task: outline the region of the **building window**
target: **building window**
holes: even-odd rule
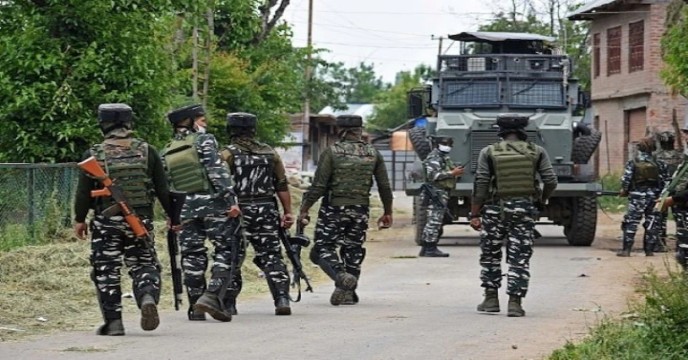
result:
[[[629,24],[629,72],[639,71],[643,70],[644,60],[644,21],[639,21]]]
[[[621,26],[616,26],[618,27],[611,28],[607,30],[607,75],[617,74],[621,72]]]
[[[600,73],[600,35],[601,34],[597,33],[593,35],[593,75],[595,78],[599,77]]]

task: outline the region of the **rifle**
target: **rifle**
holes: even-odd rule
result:
[[[441,199],[437,192],[427,183],[425,183],[420,186],[421,193],[425,193],[427,195],[428,199],[432,201],[435,205],[439,207],[443,207],[444,213],[448,215],[453,219],[454,217],[448,208],[447,205],[443,204]]]
[[[303,269],[301,261],[301,251],[302,247],[306,247],[310,244],[310,240],[304,234],[303,230],[304,226],[301,221],[297,221],[296,234],[297,235],[291,236],[286,229],[280,226],[279,231],[279,237],[285,248],[286,254],[293,266],[292,287],[297,287],[298,294],[296,299],[290,299],[294,302],[299,302],[301,299],[301,284],[300,280],[304,279],[306,286],[305,292],[314,292],[308,278]]]
[[[602,191],[597,191],[596,194],[598,196],[619,196],[619,191],[607,190],[600,190]]]
[[[167,232],[167,241],[170,260],[170,264],[173,283],[174,301],[175,310],[178,311],[182,301],[183,288],[182,279],[181,259],[177,237],[177,232],[172,228],[181,224],[180,216],[186,194],[182,192],[170,191],[170,223],[171,225]]]
[[[110,197],[114,200],[116,204],[104,210],[102,214],[110,214],[121,213],[136,237],[143,240],[145,249],[149,250],[159,270],[161,266],[154,249],[153,240],[141,219],[136,215],[134,211],[129,205],[123,189],[114,183],[114,182],[104,171],[95,157],[92,156],[77,164],[81,169],[89,175],[97,180],[103,185],[103,189],[91,190],[91,197]]]

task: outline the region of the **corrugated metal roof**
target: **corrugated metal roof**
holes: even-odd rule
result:
[[[448,38],[456,41],[474,41],[478,40],[495,41],[518,40],[530,41],[534,40],[537,41],[554,42],[555,38],[537,34],[514,32],[463,32],[458,34],[449,35]]]
[[[603,6],[608,5],[614,3],[619,0],[594,0],[587,3],[580,8],[574,11],[567,15],[567,19],[568,18],[572,20],[584,19],[588,19],[590,16],[580,16],[582,15],[592,13],[597,9]]]

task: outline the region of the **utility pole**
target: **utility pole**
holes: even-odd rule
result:
[[[431,35],[431,40],[438,40],[438,52],[437,69],[438,73],[440,71],[441,63],[440,57],[442,54],[442,49],[443,51],[442,45],[443,47],[443,41],[444,37],[441,36],[437,37],[435,35]]]
[[[302,171],[306,171],[308,169],[307,162],[307,155],[310,151],[309,136],[310,114],[310,99],[312,68],[311,69],[312,55],[312,35],[313,13],[313,0],[309,0],[308,7],[308,19],[307,42],[307,61],[305,71],[305,99],[303,113],[303,118],[301,123],[302,139]]]

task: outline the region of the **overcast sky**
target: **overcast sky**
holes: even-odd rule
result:
[[[350,66],[355,66],[362,61],[368,63],[374,63],[376,72],[387,82],[393,82],[395,74],[402,70],[411,70],[417,65],[423,63],[434,66],[438,49],[438,41],[431,38],[466,31],[474,31],[481,24],[492,18],[494,0],[423,0],[417,1],[397,0],[314,0],[313,31],[313,46],[330,49],[330,53],[323,56],[330,61],[341,61]],[[294,46],[306,46],[307,40],[308,0],[292,0],[283,18],[294,27]],[[445,51],[452,42],[446,39],[444,45]]]

